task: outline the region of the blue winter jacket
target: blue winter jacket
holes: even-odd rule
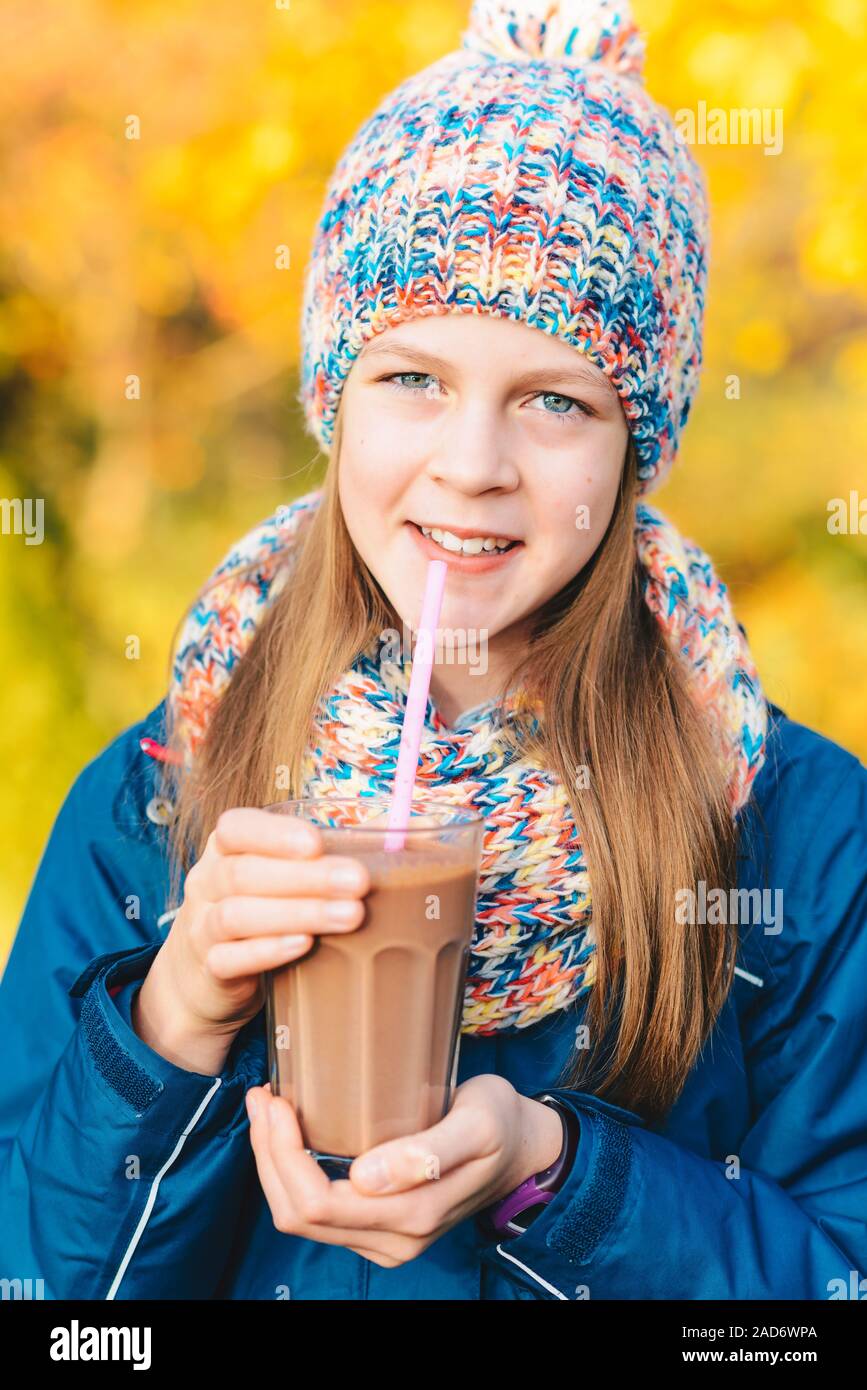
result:
[[[0,1183],[0,1278],[43,1280],[47,1298],[414,1299],[822,1299],[851,1296],[867,1267],[867,771],[854,756],[772,707],[767,756],[743,818],[739,887],[782,892],[783,917],[772,923],[767,910],[740,927],[739,971],[715,1029],[664,1126],[651,1130],[632,1112],[554,1085],[577,1032],[572,1008],[507,1036],[462,1037],[459,1079],[497,1072],[527,1096],[550,1087],[580,1115],[580,1149],[565,1186],[520,1237],[488,1243],[470,1216],[412,1261],[387,1270],[346,1249],[278,1232],[257,1179],[244,1101],[247,1088],[266,1081],[266,1046],[261,1013],[239,1033],[220,1077],[181,1070],[150,1049],[130,1028],[130,1000],[167,932],[165,830],[147,817],[157,769],[138,747],[143,734],[163,741],[163,705],[118,738],[80,773],[59,813],[37,872],[0,989],[2,1179]]]

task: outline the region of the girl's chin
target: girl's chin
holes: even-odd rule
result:
[[[438,640],[442,644],[443,656],[437,655],[437,661],[448,662],[459,658],[449,656],[450,651],[457,653],[463,650],[473,653],[493,642],[498,633],[504,632],[511,620],[499,611],[495,614],[490,604],[467,602],[457,595],[449,596],[447,575],[444,599],[437,625]],[[407,634],[416,632],[421,613],[422,591],[408,597],[406,584],[397,592],[392,584],[387,587],[382,585],[398,615],[402,630],[402,640],[407,640]]]
[[[505,626],[502,620],[498,618],[496,627],[492,626],[492,615],[486,612],[482,606],[444,603],[437,624],[437,630],[446,649],[452,645],[457,649],[463,642],[470,646],[478,647],[480,643],[491,643],[498,633],[503,631]],[[405,616],[402,620],[405,629],[415,631],[420,618],[421,598],[419,594],[419,611]],[[406,613],[407,605],[405,596],[398,596],[398,601],[393,605],[399,613]]]

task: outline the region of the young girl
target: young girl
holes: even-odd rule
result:
[[[400,86],[361,128],[336,168],[316,234],[305,288],[301,404],[330,465],[323,488],[293,501],[238,542],[185,618],[166,699],[83,770],[61,810],[37,874],[0,991],[4,1067],[1,1274],[44,1280],[46,1296],[83,1298],[820,1299],[850,1296],[867,1270],[867,769],[765,699],[743,630],[709,558],[643,499],[669,472],[698,382],[706,275],[707,196],[695,159],[642,86],[642,42],[622,2],[476,0],[462,47]],[[436,661],[418,768],[417,792],[478,809],[485,824],[480,894],[462,1015],[459,1084],[451,1111],[432,1128],[359,1154],[347,1178],[332,1181],[306,1150],[293,1107],[268,1091],[261,972],[303,957],[320,934],[357,928],[370,878],[361,863],[325,852],[315,829],[260,809],[284,796],[389,793],[394,773],[425,571],[433,555],[448,562],[441,630],[461,633],[474,659]]]

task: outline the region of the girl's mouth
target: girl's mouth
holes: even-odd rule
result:
[[[416,523],[409,521],[405,525],[410,529],[416,543],[427,557],[441,559],[458,572],[479,573],[501,568],[509,563],[513,556],[524,547],[522,541],[512,541],[506,549],[481,550],[474,555],[446,548],[430,536],[425,536]]]

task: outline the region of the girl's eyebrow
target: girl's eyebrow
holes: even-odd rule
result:
[[[608,395],[613,393],[613,389],[607,377],[601,378],[578,362],[573,368],[558,367],[538,368],[523,373],[511,383],[514,388],[523,389],[550,386],[554,383],[571,385],[573,389],[594,389]],[[425,369],[448,373],[454,371],[453,364],[438,356],[409,346],[382,342],[369,344],[361,354],[364,359],[377,355],[391,355],[399,357]]]

